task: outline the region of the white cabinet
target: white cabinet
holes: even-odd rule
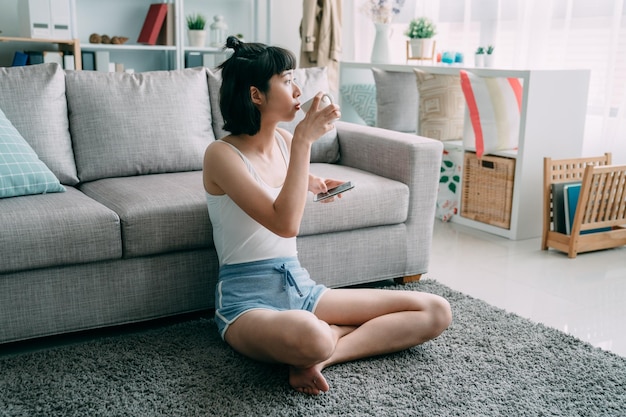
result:
[[[452,221],[514,240],[539,237],[542,231],[542,210],[543,158],[547,156],[557,159],[581,157],[582,153],[590,70],[547,70],[539,69],[519,70],[476,68],[463,68],[456,66],[432,65],[396,65],[341,62],[340,84],[357,83],[374,83],[370,68],[375,67],[387,70],[410,72],[415,68],[439,74],[457,74],[460,69],[466,69],[484,77],[513,77],[521,79],[524,85],[519,136],[519,146],[517,151],[509,151],[495,154],[516,159],[510,228],[506,229],[468,219],[458,215],[453,216]],[[462,146],[457,143],[446,143],[445,146]]]

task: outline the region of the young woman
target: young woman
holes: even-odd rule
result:
[[[220,266],[219,282],[216,291],[215,319],[222,337],[236,351],[259,361],[278,362],[290,365],[289,381],[293,388],[308,395],[329,391],[329,385],[321,372],[326,367],[341,362],[399,351],[435,338],[445,330],[451,321],[451,311],[448,302],[439,296],[420,292],[370,289],[329,289],[314,282],[300,265],[297,256],[296,241],[308,193],[324,192],[343,181],[319,178],[309,173],[311,145],[332,127],[341,114],[338,106],[333,104],[320,109],[321,93],[316,96],[311,109],[297,126],[293,135],[277,127],[278,122],[292,120],[300,107],[299,98],[301,92],[294,79],[295,57],[288,50],[256,43],[244,43],[230,36],[226,46],[234,50],[232,56],[221,65],[223,82],[220,93],[220,106],[229,136],[214,142],[207,148],[204,161],[203,178]]]

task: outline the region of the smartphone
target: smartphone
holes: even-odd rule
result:
[[[350,181],[347,182],[343,183],[336,187],[330,189],[326,192],[317,194],[314,198],[315,202],[321,201],[327,199],[336,195],[347,191],[355,187]]]

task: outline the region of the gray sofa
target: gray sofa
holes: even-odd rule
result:
[[[0,198],[0,343],[146,320],[212,308],[218,266],[201,178],[203,152],[209,143],[222,135],[217,98],[220,77],[204,68],[134,74],[63,71],[57,64],[0,68],[0,109],[66,191]],[[299,237],[299,256],[316,281],[336,287],[423,274],[428,268],[442,145],[431,139],[338,121],[336,134],[316,143],[310,170],[317,175],[354,181],[356,187],[333,205],[308,202]]]

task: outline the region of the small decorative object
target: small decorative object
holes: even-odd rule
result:
[[[435,41],[432,39],[436,33],[436,27],[430,19],[426,17],[422,17],[411,20],[404,34],[410,39],[407,42],[407,59],[411,59],[432,60],[434,57],[435,45]]]
[[[195,47],[204,47],[206,40],[206,30],[204,29],[206,24],[206,18],[201,14],[197,13],[186,16],[188,31],[188,37],[190,46]]]
[[[115,44],[119,45],[127,42],[129,38],[122,36],[116,36],[110,37],[106,34],[100,35],[96,33],[92,33],[89,38],[89,43],[96,44]]]
[[[454,53],[449,51],[445,51],[444,53],[443,51],[441,62],[447,64],[453,64],[454,62]]]
[[[391,35],[391,29],[390,25],[394,15],[398,14],[405,0],[365,0],[361,7],[361,12],[370,18],[375,25],[376,29],[374,42],[371,57],[371,63],[390,63],[390,54],[389,39]]]
[[[456,52],[455,54],[454,63],[463,64],[464,60],[464,56],[462,52]]]
[[[111,39],[111,44],[123,44],[127,42],[129,38],[127,37],[117,36],[113,36]]]
[[[479,68],[484,66],[485,48],[481,46],[479,46],[476,51],[475,54],[475,58],[474,62],[475,66]]]
[[[495,47],[493,45],[489,45],[486,50],[486,54],[484,58],[484,62],[486,67],[494,67],[494,58],[493,52]]]
[[[214,21],[210,26],[210,30],[211,46],[217,47],[221,47],[225,45],[226,39],[226,35],[228,28],[228,26],[224,20],[223,16],[219,15],[216,15],[213,17]]]

